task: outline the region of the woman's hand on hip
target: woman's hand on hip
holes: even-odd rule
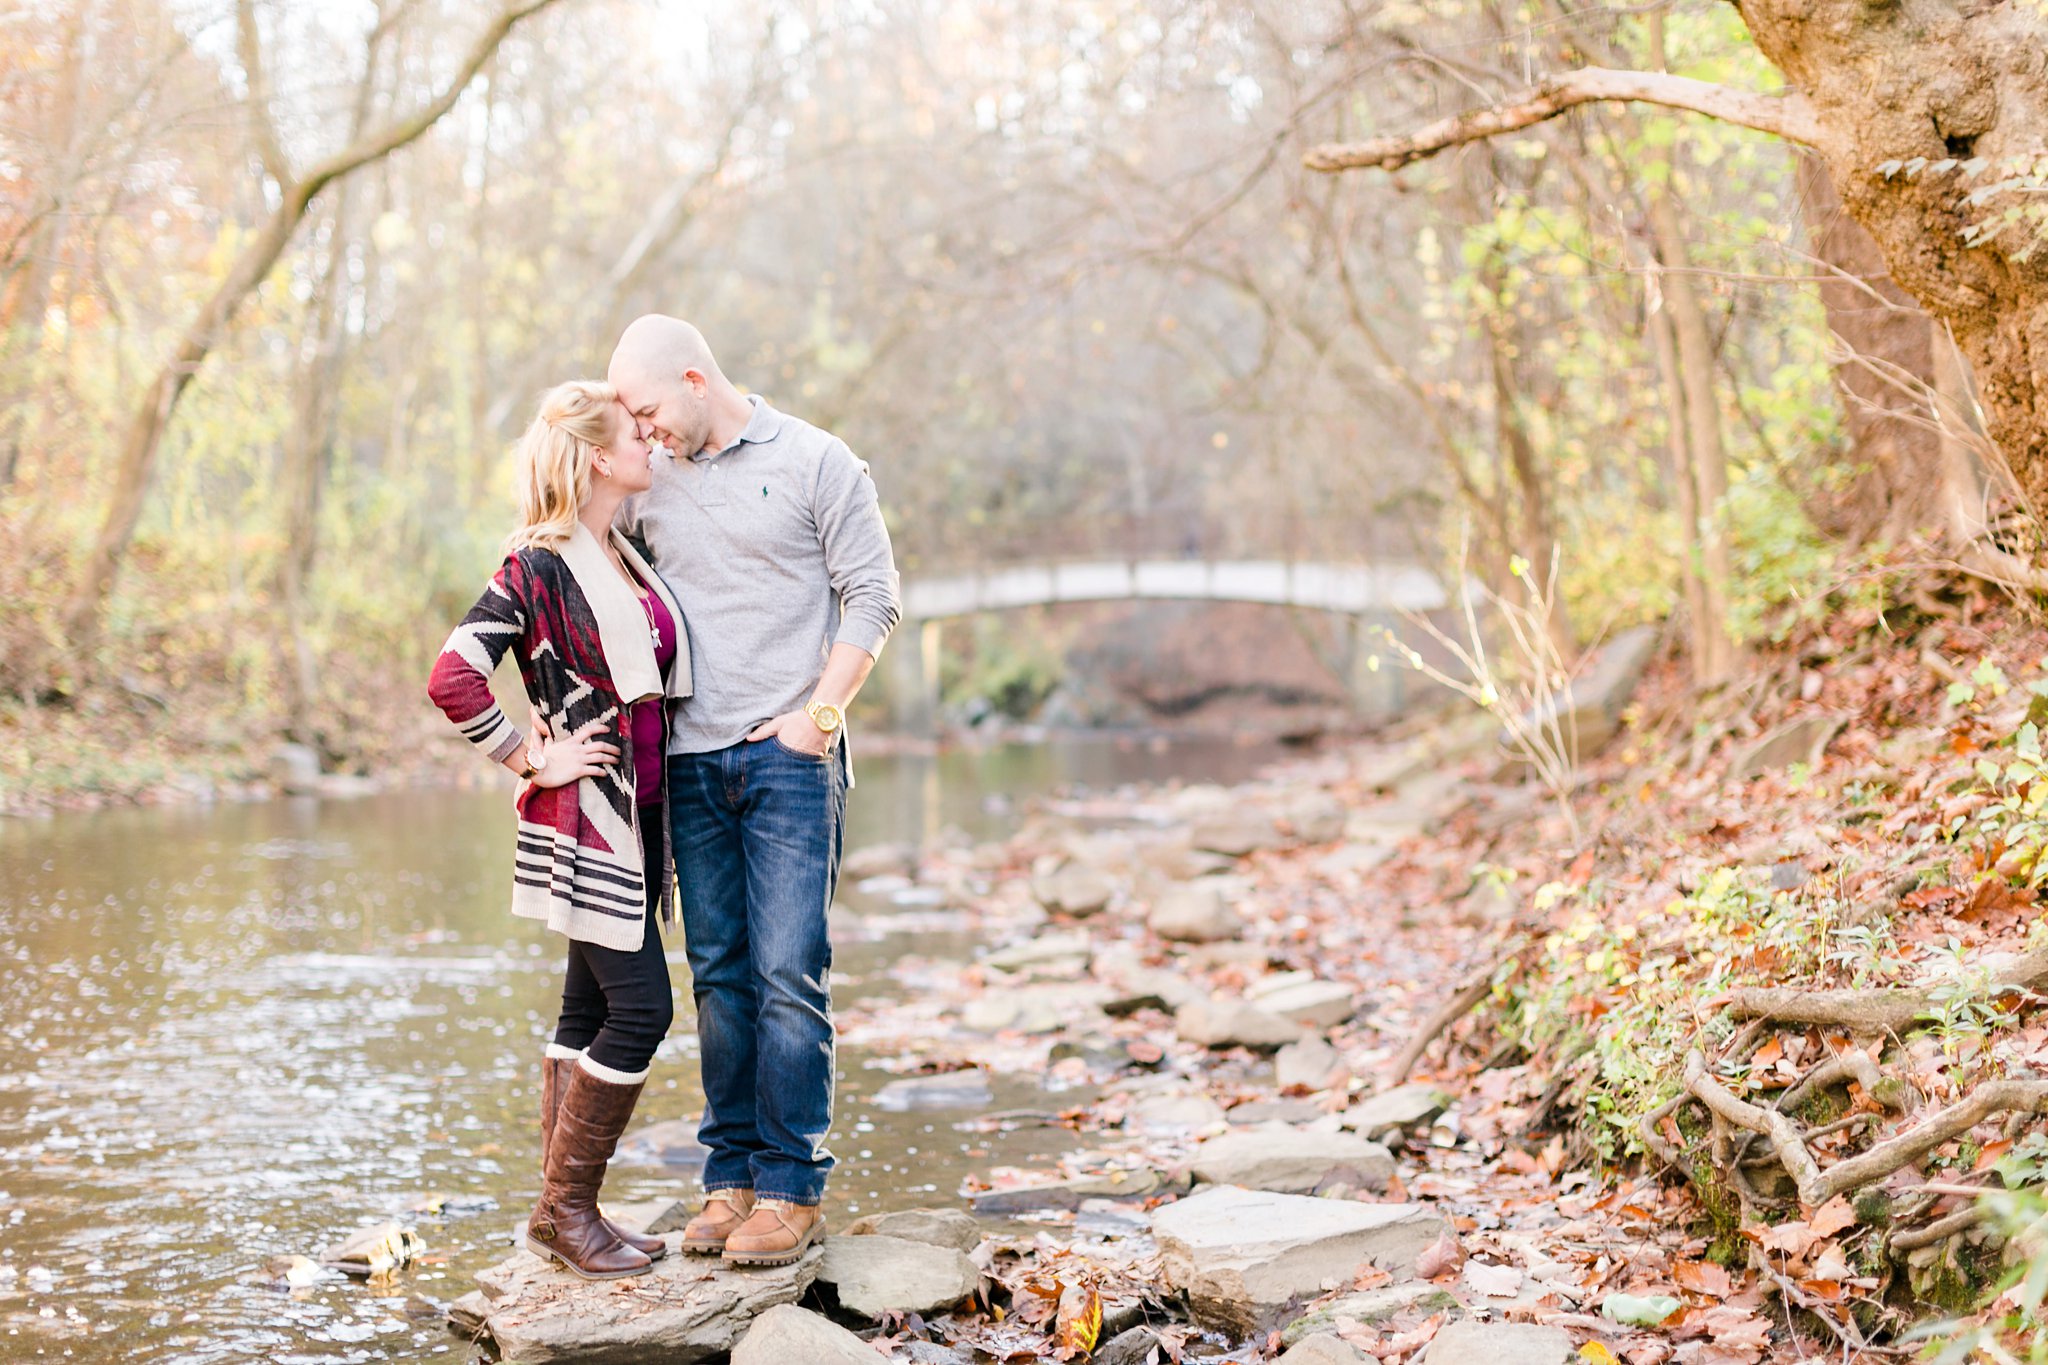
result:
[[[620,749],[605,739],[593,737],[594,733],[602,729],[603,721],[592,721],[565,739],[547,739],[532,750],[533,755],[543,760],[531,781],[540,788],[557,788],[585,778],[598,777],[619,761]],[[536,741],[548,733],[544,726],[537,726],[534,733]]]

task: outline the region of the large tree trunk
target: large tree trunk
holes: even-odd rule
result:
[[[2020,223],[1981,246],[1967,246],[1962,235],[1971,224],[2015,202],[2006,198],[1979,210],[1962,204],[1965,194],[1998,178],[2005,158],[2026,158],[2029,169],[2048,144],[2048,11],[2031,4],[1963,4],[1950,0],[1873,4],[1860,0],[1748,0],[1738,6],[1762,51],[1806,97],[1822,127],[1820,146],[1843,203],[1880,246],[1893,278],[1949,327],[1974,370],[1991,432],[2038,510],[2048,498],[2048,267],[2033,224]],[[1881,164],[1925,157],[1927,169],[1884,175]],[[1971,179],[1958,163],[1987,158],[1987,172]]]
[[[1845,212],[1823,162],[1811,153],[1798,157],[1798,186],[1812,252],[1826,267],[1818,288],[1829,326],[1842,351],[1833,369],[1856,476],[1840,490],[1813,489],[1805,499],[1809,515],[1827,533],[1849,542],[1896,541],[1922,532],[1939,538],[1973,534],[1982,518],[1982,481],[1966,445],[1933,422],[1926,391],[1939,387],[1940,359],[1954,350],[1939,326],[1889,275],[1884,256],[1869,232]]]

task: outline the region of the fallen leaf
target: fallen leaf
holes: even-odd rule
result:
[[[1726,1269],[1710,1261],[1678,1261],[1672,1265],[1672,1278],[1680,1287],[1699,1293],[1725,1299],[1732,1291],[1732,1282]]]
[[[1455,1235],[1448,1230],[1441,1234],[1438,1240],[1418,1256],[1416,1263],[1416,1273],[1420,1279],[1430,1280],[1455,1271],[1465,1262],[1466,1254]]]

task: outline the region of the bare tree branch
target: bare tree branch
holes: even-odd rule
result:
[[[1612,101],[1642,102],[1698,113],[1809,145],[1819,145],[1823,133],[1813,108],[1801,94],[1766,95],[1664,73],[1589,67],[1557,75],[1502,103],[1441,119],[1409,134],[1314,147],[1303,157],[1310,170],[1333,172],[1372,166],[1391,171],[1449,148],[1534,126],[1583,104]]]

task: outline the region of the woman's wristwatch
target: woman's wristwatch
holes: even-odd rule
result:
[[[537,752],[529,745],[524,751],[524,766],[520,773],[521,779],[531,781],[546,767],[546,757],[544,752]]]

